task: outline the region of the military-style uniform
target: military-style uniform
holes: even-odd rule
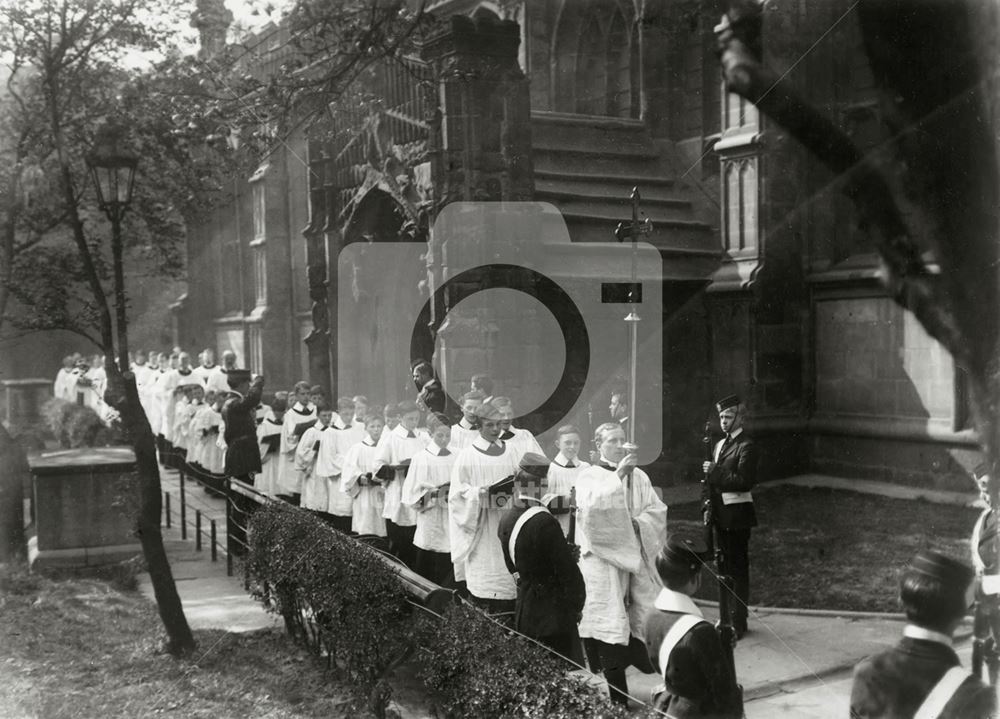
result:
[[[981,664],[976,663],[976,657],[980,662],[985,661],[988,668],[990,681],[995,681],[998,668],[996,657],[1000,636],[1000,584],[997,580],[998,569],[997,554],[997,531],[995,513],[988,507],[982,512],[975,525],[970,542],[972,562],[977,574],[976,601],[974,620],[974,638],[976,645],[974,652],[974,671],[981,671]]]
[[[947,639],[927,638],[930,634],[916,627],[908,626],[901,641],[894,647],[863,661],[855,670],[851,699],[851,716],[860,719],[895,717],[913,717],[930,693],[949,669],[959,666],[959,660]],[[996,692],[969,674],[947,701],[939,715],[940,719],[977,719],[996,716]]]
[[[900,585],[900,598],[907,615],[920,617],[920,623],[911,623],[904,628],[902,640],[895,646],[862,661],[855,669],[851,698],[851,716],[858,719],[891,718],[983,719],[996,716],[997,698],[994,690],[962,667],[952,645],[950,633],[963,616],[974,571],[967,565],[941,553],[925,550],[917,554],[903,573]]]
[[[733,578],[735,594],[739,601],[732,602],[732,621],[738,632],[746,631],[749,599],[749,541],[751,529],[758,525],[751,491],[757,481],[758,452],[755,444],[741,428],[715,445],[715,467],[708,475],[706,482],[709,488],[712,512],[715,519],[717,531],[716,535],[725,560],[724,572]]]
[[[650,660],[660,673],[664,685],[654,691],[652,698],[655,708],[679,719],[706,717],[725,719],[742,717],[742,710],[738,687],[722,648],[720,636],[714,626],[702,618],[702,612],[688,595],[663,588],[647,618],[645,629],[645,641]],[[669,639],[671,646],[665,646],[665,641]]]
[[[583,577],[564,536],[558,520],[536,500],[522,499],[506,510],[500,521],[498,536],[507,568],[516,579],[515,629],[545,644],[568,658],[578,654],[577,620],[584,605],[586,593]]]

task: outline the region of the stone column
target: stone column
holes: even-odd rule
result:
[[[433,65],[437,82],[437,103],[440,113],[431,126],[429,148],[431,177],[435,192],[435,213],[452,201],[530,201],[534,192],[531,152],[529,83],[518,62],[518,53],[521,37],[517,22],[454,16],[442,30],[430,38],[423,49],[424,59]],[[447,293],[442,307],[433,307],[431,333],[436,336],[446,318],[451,331],[439,337],[438,372],[455,382],[465,381],[476,363],[471,360],[456,368],[447,367],[448,357],[482,358],[487,337],[495,336],[485,329],[509,324],[504,318],[483,316],[481,311],[467,317],[447,316],[454,303],[453,293]],[[431,284],[448,280],[451,268],[474,266],[489,238],[463,237],[461,247],[431,236],[428,269]],[[473,283],[506,287],[501,278],[473,278]],[[489,368],[478,366],[478,372]]]

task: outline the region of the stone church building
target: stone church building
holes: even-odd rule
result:
[[[235,201],[190,233],[188,291],[175,305],[175,337],[182,346],[232,348],[276,390],[304,377],[342,393],[391,402],[415,396],[408,367],[412,357],[432,357],[449,393],[457,398],[473,373],[488,372],[523,413],[520,422],[541,432],[569,420],[589,431],[607,417],[610,394],[628,371],[627,303],[587,316],[590,348],[584,363],[570,334],[562,351],[547,343],[561,310],[521,276],[456,275],[472,241],[434,231],[435,221],[453,202],[549,202],[565,221],[566,242],[558,246],[531,234],[517,241],[547,243],[543,263],[555,281],[580,286],[628,277],[629,244],[616,242],[617,225],[631,218],[630,192],[639,187],[638,214],[652,225],[640,239],[654,247],[658,262],[645,255],[637,277],[656,306],[640,323],[637,433],[658,483],[669,484],[698,478],[704,429],[716,397],[738,392],[750,406],[752,433],[765,445],[765,478],[810,472],[965,489],[964,470],[978,461],[962,376],[947,353],[880,287],[878,258],[833,178],[744,101],[723,92],[713,51],[712,22],[694,3],[662,0],[524,0],[520,3],[440,0],[430,6],[442,24],[413,58],[379,68],[374,76],[382,104],[372,116],[334,108],[332,141],[293,138],[234,186]],[[765,17],[767,59],[866,148],[885,138],[872,82],[848,0],[783,4]],[[256,36],[261,65],[281,62],[288,30],[272,26]]]

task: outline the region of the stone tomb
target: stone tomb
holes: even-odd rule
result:
[[[134,519],[137,506],[133,478],[136,467],[134,452],[126,447],[75,449],[46,453],[29,458],[32,480],[35,523],[35,535],[28,540],[29,559],[33,567],[38,563],[47,566],[79,566],[109,563],[126,559],[142,551],[134,530]]]

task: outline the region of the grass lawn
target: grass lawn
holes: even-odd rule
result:
[[[897,600],[899,570],[921,549],[931,548],[969,562],[968,538],[980,510],[829,489],[779,486],[761,488],[754,493],[759,525],[751,535],[751,605],[765,606],[900,612]],[[691,503],[671,506],[667,517],[671,529],[701,530],[700,506]],[[704,598],[717,598],[715,582],[701,591]]]
[[[252,716],[276,719],[362,717],[371,715],[354,707],[352,691],[323,672],[311,655],[291,643],[278,629],[239,635],[218,631],[195,631],[198,647],[192,658],[179,661],[157,651],[163,630],[154,606],[135,590],[124,590],[112,582],[91,578],[50,579],[26,574],[23,569],[0,568],[0,718],[17,719],[24,717],[51,719],[169,717],[225,719],[241,719]]]

